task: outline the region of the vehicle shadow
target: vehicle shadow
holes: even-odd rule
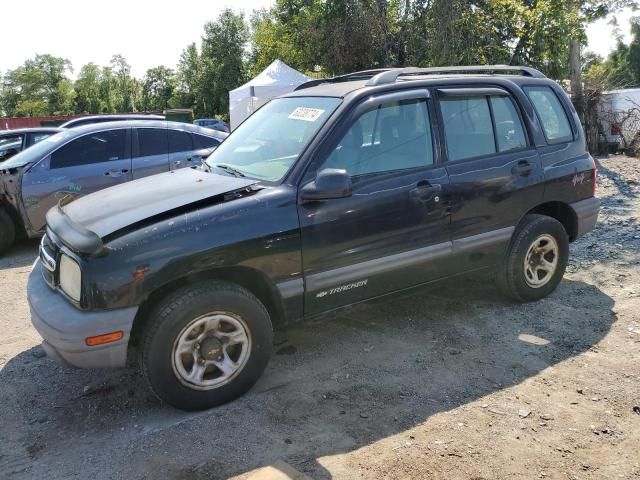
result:
[[[38,254],[39,239],[29,239],[27,240],[19,240],[6,252],[0,255],[0,271],[12,268],[17,268],[27,266],[33,264]]]
[[[616,319],[611,298],[592,285],[565,279],[553,295],[539,302],[523,305],[506,302],[487,281],[457,281],[349,308],[320,321],[290,327],[276,334],[275,354],[262,379],[248,394],[222,407],[199,413],[180,412],[159,403],[151,396],[135,370],[89,371],[66,369],[40,356],[39,346],[11,358],[0,373],[0,443],[7,453],[0,455],[0,477],[31,478],[42,473],[55,478],[81,473],[86,478],[227,478],[282,459],[313,478],[332,478],[318,460],[322,457],[346,453],[417,426],[434,414],[465,405],[497,390],[509,388],[593,347],[605,336]]]
[[[630,187],[632,186],[620,177],[619,173],[610,169],[605,166],[608,157],[600,157],[595,159],[598,174],[604,176],[612,182],[616,187],[620,196],[630,199],[637,198],[639,195]]]

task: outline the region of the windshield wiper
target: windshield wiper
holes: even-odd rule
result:
[[[232,174],[237,177],[246,177],[246,175],[240,171],[228,165],[224,164],[214,164],[214,166]]]

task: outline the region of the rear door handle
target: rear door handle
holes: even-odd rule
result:
[[[416,187],[410,190],[410,196],[421,201],[428,201],[433,199],[434,201],[439,202],[438,194],[442,192],[442,186],[439,184],[431,184],[427,182],[419,182]]]
[[[533,164],[532,166],[528,161],[520,161],[517,165],[512,168],[512,172],[514,175],[527,176],[534,168]]]

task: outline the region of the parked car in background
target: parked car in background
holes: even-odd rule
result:
[[[194,121],[194,124],[202,127],[216,130],[226,132],[228,133],[230,130],[228,124],[222,120],[218,119],[198,119]]]
[[[16,154],[50,136],[61,131],[61,128],[45,127],[39,128],[32,128],[9,130],[0,131],[0,165],[5,161],[12,157]]]
[[[201,169],[187,169],[114,187],[50,210],[40,252],[27,286],[34,326],[44,338],[43,347],[51,358],[80,367],[124,366],[130,350],[136,347],[142,373],[156,394],[171,405],[190,410],[212,407],[233,399],[251,387],[266,368],[272,349],[272,327],[316,316],[341,307],[463,274],[482,271],[494,274],[502,291],[517,302],[535,301],[551,294],[562,280],[569,257],[569,243],[593,229],[598,216],[595,163],[587,150],[579,117],[562,87],[536,70],[524,67],[485,66],[424,69],[384,69],[307,82],[292,92],[267,103],[248,118],[209,156]]]
[[[164,115],[142,114],[105,114],[101,115],[85,116],[72,119],[60,125],[60,128],[73,128],[84,125],[107,122],[129,120],[145,120],[152,121],[165,120]]]
[[[63,130],[51,136],[0,165],[0,252],[9,247],[17,236],[37,237],[44,231],[46,211],[63,199],[67,202],[80,196],[111,186],[158,173],[198,165],[220,144],[227,134],[187,124],[161,121],[145,121],[135,120],[94,124]]]

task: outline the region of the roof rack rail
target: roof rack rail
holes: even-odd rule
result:
[[[534,78],[547,78],[544,74],[535,68],[523,66],[497,65],[485,65],[481,66],[454,66],[421,68],[413,67],[391,68],[385,68],[365,70],[328,78],[311,80],[300,85],[294,89],[295,91],[304,89],[326,83],[336,83],[355,80],[367,80],[366,86],[372,86],[393,83],[401,76],[441,74],[467,74],[482,73],[489,74],[510,72]]]
[[[308,88],[325,83],[336,83],[354,80],[360,80],[369,79],[380,73],[386,72],[394,69],[388,68],[381,68],[379,69],[373,69],[354,72],[333,77],[310,80],[296,87],[294,91]]]
[[[485,66],[455,66],[439,67],[419,68],[411,67],[390,69],[372,76],[366,83],[367,86],[372,86],[396,82],[395,81],[401,76],[439,74],[447,73],[456,74],[467,74],[482,73],[491,74],[499,72],[503,73],[512,72],[516,72],[521,75],[536,78],[547,78],[544,74],[535,68],[523,66],[495,65],[487,65]]]

